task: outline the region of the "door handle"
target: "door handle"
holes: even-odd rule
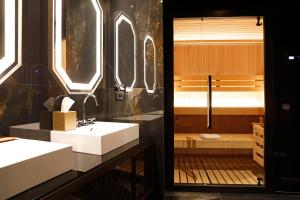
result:
[[[212,76],[210,75],[208,75],[208,82],[207,99],[207,127],[210,131],[212,128]]]

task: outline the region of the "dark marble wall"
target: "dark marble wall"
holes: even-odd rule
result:
[[[101,104],[97,109],[97,116],[101,119],[106,119],[123,116],[137,115],[152,111],[163,109],[163,66],[162,43],[162,4],[157,0],[142,1],[138,0],[134,1],[119,1],[117,0],[108,2],[103,0],[101,3],[104,13],[104,77],[95,92]],[[23,4],[23,59],[22,66],[9,78],[0,86],[0,119],[1,123],[0,128],[2,135],[8,135],[8,126],[13,125],[39,121],[39,111],[44,109],[42,105],[49,97],[64,94],[63,90],[53,77],[48,68],[47,35],[47,3],[36,0],[30,0]],[[137,37],[137,53],[136,57],[137,67],[137,78],[135,87],[132,92],[126,94],[124,101],[117,101],[114,97],[114,87],[115,83],[114,74],[114,17],[121,11],[127,14],[133,21]],[[154,94],[147,94],[144,84],[144,74],[143,41],[146,34],[151,35],[155,41],[157,62],[157,88]],[[79,119],[82,111],[82,101],[85,95],[70,95],[76,102],[72,109],[77,111]],[[126,72],[128,77],[132,77],[128,72],[133,70],[126,70],[126,64],[121,69]],[[147,80],[153,80],[153,73],[147,73]],[[91,108],[91,113],[95,108]]]
[[[64,94],[64,90],[53,76],[48,65],[48,9],[47,1],[30,0],[23,3],[22,56],[22,66],[4,82],[0,86],[0,135],[9,136],[9,126],[37,122],[39,121],[39,115],[41,110],[45,110],[43,103],[50,97],[55,97],[61,94]],[[100,105],[96,108],[92,100],[87,101],[87,115],[96,115],[99,120],[107,119],[106,92],[105,86],[108,79],[105,76],[95,92]],[[108,54],[109,56],[108,35],[109,25],[107,21],[109,18],[109,6],[107,1],[101,0],[101,4],[103,8],[104,16],[104,73],[108,69],[109,63]],[[69,96],[77,102],[72,106],[71,110],[76,110],[79,119],[82,115],[82,104],[84,95],[71,95]]]
[[[91,1],[79,0],[66,0],[68,1],[63,1],[66,5],[64,13],[65,17],[66,24],[63,28],[65,29],[66,35],[62,39],[66,41],[66,71],[70,78],[74,82],[80,82],[85,83],[92,79],[93,76],[96,72],[96,45],[95,41],[96,33],[96,10],[95,12]]]
[[[103,36],[104,50],[103,55],[104,77],[94,92],[100,104],[97,108],[91,98],[87,103],[87,107],[86,111],[87,117],[96,114],[97,120],[122,121],[140,123],[140,134],[143,138],[147,137],[155,140],[157,158],[156,163],[159,169],[160,183],[156,186],[163,190],[163,126],[163,49],[162,26],[162,3],[158,0],[99,0],[103,10],[103,14],[104,29]],[[43,103],[50,97],[55,97],[64,93],[64,89],[54,76],[48,64],[48,41],[48,6],[47,1],[33,0],[29,0],[23,3],[23,41],[22,53],[23,59],[22,66],[4,82],[0,86],[0,136],[5,136],[9,135],[9,126],[37,122],[39,121],[39,115],[41,110],[45,110]],[[132,92],[126,92],[124,100],[115,100],[114,87],[116,83],[114,75],[114,19],[121,11],[132,19],[136,34],[137,40],[136,60],[137,72],[137,76],[136,83]],[[145,89],[144,80],[144,39],[147,33],[154,39],[156,50],[156,58],[157,76],[156,89],[153,94],[148,94]],[[121,70],[122,78],[130,80],[133,76],[132,59],[127,56],[132,56],[132,52],[126,52],[126,45],[130,45],[128,41],[130,38],[130,31],[122,33],[123,41],[122,57],[120,57],[120,62],[123,62]],[[78,119],[82,117],[82,105],[85,95],[68,95],[77,102],[72,106],[71,110],[76,110]],[[151,86],[153,83],[153,62],[150,55],[147,71],[147,79]],[[125,119],[127,117],[140,115],[140,120]],[[76,22],[79,26],[83,27],[87,20],[77,21]],[[83,66],[80,72],[83,76],[85,71]],[[157,111],[153,115],[149,117],[149,112]],[[73,29],[76,31],[84,31],[84,29]],[[118,120],[115,118],[125,118]],[[79,42],[83,44],[84,40]]]
[[[23,54],[22,52],[23,59],[22,66],[13,75],[0,85],[0,135],[8,135],[8,126],[13,125],[27,123],[39,120],[38,119],[39,111],[42,109],[41,102],[48,97],[49,79],[47,66],[44,65],[42,61],[42,43],[41,45],[42,35],[41,24],[42,20],[40,7],[41,5],[39,0],[31,0],[27,3],[23,4]]]

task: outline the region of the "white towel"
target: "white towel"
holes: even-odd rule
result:
[[[203,139],[212,140],[219,139],[222,137],[220,135],[216,134],[204,133],[206,134],[200,134],[200,137]]]

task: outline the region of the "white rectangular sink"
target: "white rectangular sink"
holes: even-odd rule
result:
[[[158,115],[148,114],[146,115],[136,115],[127,117],[123,117],[115,118],[113,119],[119,120],[134,121],[150,121],[158,119],[162,117],[163,116]]]
[[[16,140],[0,143],[0,199],[6,199],[30,188],[46,181],[72,169],[73,165],[73,159],[72,150],[70,145],[46,142],[42,141],[23,139],[16,139]]]
[[[70,131],[51,131],[50,137],[50,141],[62,143],[71,144],[73,151],[77,152],[94,154],[98,155],[102,155],[113,150],[134,140],[139,138],[139,125],[134,123],[128,123],[106,122],[102,122],[98,121],[94,124],[80,127],[74,130]]]

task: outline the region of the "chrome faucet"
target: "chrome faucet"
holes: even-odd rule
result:
[[[88,98],[91,97],[94,99],[96,106],[97,106],[99,105],[96,97],[94,94],[87,94],[83,101],[83,114],[82,121],[83,125],[86,125],[87,123],[85,109],[85,105],[87,101]],[[92,124],[94,119],[95,121],[95,117],[91,119],[90,121]]]
[[[57,103],[59,99],[69,96],[66,94],[61,94],[63,95],[58,95],[55,99],[54,111],[55,109],[56,111],[57,105],[58,107]],[[59,107],[59,109],[60,109],[60,108]]]
[[[63,95],[58,95],[55,99],[55,101],[59,101],[57,100],[63,97],[67,97],[67,95],[65,94],[61,94]]]

